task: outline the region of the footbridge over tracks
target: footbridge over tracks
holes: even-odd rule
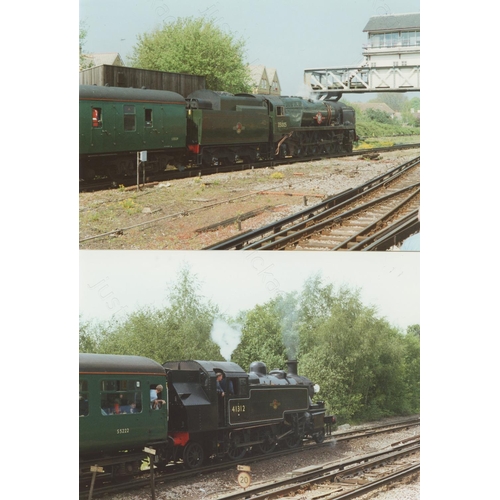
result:
[[[420,91],[420,65],[400,66],[387,66],[367,67],[363,65],[356,67],[346,67],[315,69],[305,69],[304,74],[304,81],[315,99],[326,99],[339,98],[344,94],[349,94],[373,92],[379,93],[384,92],[397,92]]]
[[[368,33],[368,39],[362,48],[363,59],[357,64],[346,67],[337,67],[329,66],[304,70],[304,82],[309,89],[312,96],[317,99],[340,99],[342,94],[420,91],[420,13],[411,13],[409,14],[394,14],[371,17],[363,31]]]

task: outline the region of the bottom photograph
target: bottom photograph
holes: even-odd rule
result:
[[[88,251],[80,251],[79,312],[79,498],[144,499],[208,499],[294,497],[306,499],[361,495],[376,491],[377,498],[420,498],[420,254],[416,252],[349,253],[154,251]]]

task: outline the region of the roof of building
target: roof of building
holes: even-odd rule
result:
[[[109,65],[119,65],[123,66],[123,62],[118,52],[112,52],[110,53],[96,53],[84,54],[84,57],[92,62],[94,66],[98,66],[106,64]]]
[[[276,68],[274,68],[266,67],[266,70],[269,80],[272,82],[275,77],[276,77],[277,80],[279,80],[277,75],[277,71]]]
[[[408,13],[404,14],[394,14],[375,16],[371,17],[368,22],[363,31],[368,32],[385,31],[389,32],[407,29],[420,29],[420,13]]]
[[[250,71],[250,75],[255,84],[259,84],[261,79],[263,76],[264,72],[266,72],[266,77],[267,75],[266,67],[263,65],[249,65],[248,67]]]

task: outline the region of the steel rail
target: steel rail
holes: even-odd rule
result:
[[[413,442],[400,445],[392,450],[386,450],[374,452],[366,455],[357,456],[349,459],[321,466],[316,469],[298,476],[289,477],[266,484],[247,489],[244,491],[237,491],[217,498],[217,500],[235,500],[243,498],[255,500],[262,500],[280,496],[288,492],[302,488],[314,483],[329,481],[333,481],[337,476],[341,476],[373,466],[391,459],[395,459],[408,454],[420,450],[419,440],[418,443]]]
[[[350,153],[323,155],[316,155],[308,157],[292,158],[288,158],[276,160],[265,160],[260,162],[246,163],[237,163],[225,166],[221,165],[206,167],[193,166],[180,170],[169,170],[162,173],[149,174],[147,178],[149,182],[161,182],[221,173],[233,172],[253,169],[270,168],[283,165],[298,163],[312,162],[321,160],[347,157],[417,148],[420,148],[420,143],[415,143],[360,150],[356,150]],[[118,188],[118,182],[124,186],[133,186],[137,184],[136,178],[131,176],[115,181],[111,180],[107,181],[103,180],[86,182],[80,182],[79,192],[96,191],[111,188]]]
[[[332,250],[337,250],[344,249],[352,251],[357,250],[361,250],[367,243],[372,241],[373,231],[375,230],[388,220],[407,207],[420,195],[420,189],[413,192],[396,206],[384,214],[379,218],[361,230],[333,248]],[[397,219],[395,224],[399,223],[401,219]],[[414,212],[418,212],[417,208]]]
[[[281,220],[267,225],[260,228],[222,241],[204,248],[203,250],[227,250],[231,249],[240,250],[245,250],[255,243],[249,243],[258,238],[265,239],[268,234],[272,236],[281,232],[283,228],[297,223],[297,221],[311,220],[315,215],[328,212],[329,208],[337,210],[348,203],[353,201],[358,197],[368,194],[383,185],[387,185],[397,179],[420,163],[420,157],[416,157],[378,176],[355,188],[351,188],[330,197],[311,207],[289,216]],[[258,248],[258,245],[254,245],[252,249]]]
[[[402,219],[397,221],[392,225],[372,235],[359,244],[359,248],[351,248],[351,250],[372,251],[382,251],[387,250],[391,247],[403,242],[405,239],[414,234],[420,232],[420,223],[418,213],[419,210],[416,210]]]
[[[250,244],[243,248],[245,250],[272,250],[281,249],[289,245],[323,230],[327,227],[336,224],[340,224],[351,217],[376,205],[392,199],[416,188],[417,184],[406,187],[377,199],[372,200],[364,204],[339,214],[339,210],[347,203],[329,209],[319,213],[307,220],[290,227]],[[349,200],[349,203],[365,196],[368,191],[362,194],[364,195]]]

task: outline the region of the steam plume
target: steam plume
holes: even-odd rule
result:
[[[215,318],[211,331],[211,338],[220,348],[221,353],[225,360],[229,361],[232,353],[239,343],[241,338],[241,325],[237,324],[230,324],[219,318]]]

